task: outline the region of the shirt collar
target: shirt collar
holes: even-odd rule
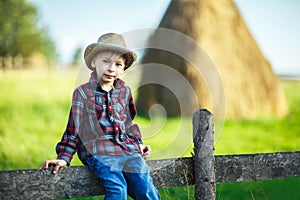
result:
[[[91,73],[91,77],[90,78],[89,83],[96,86],[98,85],[97,79],[97,75],[95,71]],[[124,81],[118,78],[118,79],[115,80],[113,86],[115,88],[119,88],[124,87],[125,83]]]

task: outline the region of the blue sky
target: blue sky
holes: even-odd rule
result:
[[[80,47],[84,48],[89,44],[95,42],[100,35],[107,32],[124,32],[142,28],[152,28],[157,26],[168,5],[171,0],[128,0],[124,1],[120,0],[91,0],[87,1],[83,0],[30,0],[38,7],[40,14],[40,22],[42,26],[46,26],[57,45],[59,55],[65,63],[71,60],[75,48]],[[275,73],[280,74],[300,74],[300,23],[297,21],[300,20],[300,0],[234,0],[239,9],[251,32],[264,54],[271,64]]]

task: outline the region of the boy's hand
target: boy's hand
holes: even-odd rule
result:
[[[52,172],[53,174],[57,174],[60,168],[65,167],[67,166],[67,162],[65,160],[59,159],[55,159],[53,160],[46,160],[43,165],[42,168],[43,170],[47,169],[51,166],[55,166]]]
[[[142,153],[142,155],[145,160],[149,158],[151,154],[151,147],[148,145],[139,144],[140,149]]]

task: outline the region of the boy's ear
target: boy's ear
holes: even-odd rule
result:
[[[91,66],[94,70],[96,68],[95,59],[94,57],[91,62]]]

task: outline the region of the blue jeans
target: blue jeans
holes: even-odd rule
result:
[[[100,181],[106,192],[105,197],[106,200],[126,200],[128,195],[134,199],[143,200],[156,200],[160,199],[160,196],[152,181],[147,164],[140,154],[136,154],[128,155],[123,152],[123,156],[119,156],[97,155],[87,158],[86,162],[90,168],[98,177]]]

